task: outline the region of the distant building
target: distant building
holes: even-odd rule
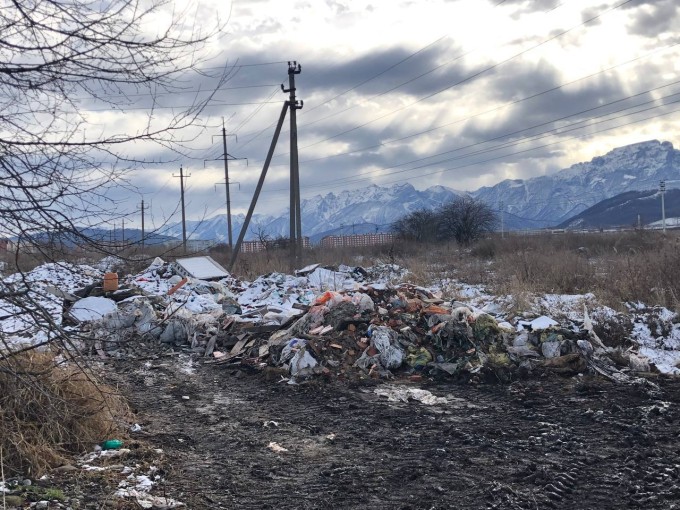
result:
[[[241,245],[241,253],[255,253],[267,250],[268,249],[287,248],[288,239],[275,239],[263,242],[258,240],[256,241],[243,241]],[[308,237],[303,237],[303,248],[310,248],[311,246],[310,241]]]
[[[190,239],[187,239],[187,249],[191,251],[204,251],[209,249],[217,244],[216,240],[191,239]]]
[[[326,248],[347,247],[353,247],[372,246],[393,243],[396,239],[396,235],[392,233],[370,233],[368,234],[359,234],[344,236],[327,236],[321,239],[320,244],[321,246]]]
[[[243,241],[241,245],[241,253],[256,253],[262,251],[264,251],[266,247],[264,242],[259,241]]]

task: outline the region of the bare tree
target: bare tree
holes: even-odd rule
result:
[[[437,236],[437,216],[434,210],[421,209],[413,212],[397,220],[392,226],[392,231],[403,239],[421,242],[428,242],[436,240]]]
[[[9,0],[0,11],[0,210],[4,235],[20,237],[28,244],[42,232],[65,233],[86,243],[91,240],[79,234],[83,226],[97,226],[112,216],[112,186],[133,186],[124,180],[126,170],[145,163],[131,151],[143,145],[149,152],[160,149],[182,151],[181,131],[196,124],[207,102],[203,100],[168,118],[154,111],[158,91],[179,91],[177,80],[201,64],[197,52],[215,32],[202,32],[183,25],[175,18],[162,27],[158,25],[161,14],[170,7],[166,1],[112,0],[108,2],[85,0]],[[136,127],[134,133],[115,131],[97,119],[96,112],[87,110],[96,104],[105,105],[107,109],[122,112],[130,105],[132,95],[149,94],[149,113]]]
[[[481,201],[468,196],[461,196],[442,206],[436,211],[439,240],[454,240],[464,245],[468,245],[494,229],[497,223],[497,216],[493,209],[485,203]]]
[[[168,159],[178,157],[201,128],[201,114],[211,98],[211,94],[169,114],[158,110],[159,93],[181,92],[193,72],[200,71],[208,41],[222,30],[219,21],[205,31],[200,23],[190,24],[187,13],[173,12],[171,3],[164,0],[111,0],[104,2],[89,0],[0,0],[0,232],[0,236],[16,240],[19,247],[40,250],[63,240],[105,250],[105,245],[88,234],[86,227],[102,226],[119,214],[112,192],[118,187],[134,192],[134,186],[127,178],[129,169],[139,168],[149,162],[136,154],[171,154]],[[103,105],[107,111],[123,113],[141,94],[146,98],[147,113],[143,117],[136,111],[134,132],[98,116],[96,105]],[[36,309],[27,310],[26,293],[31,287],[2,281],[0,296],[16,314],[36,314]],[[213,78],[215,90],[228,79],[233,69],[226,69]],[[60,330],[47,316],[41,321],[51,330]],[[45,253],[47,259],[56,255]]]

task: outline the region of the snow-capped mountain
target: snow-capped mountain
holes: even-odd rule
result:
[[[603,200],[628,191],[657,189],[661,180],[666,180],[668,189],[680,187],[680,151],[674,149],[671,143],[653,140],[617,148],[602,156],[595,157],[591,162],[576,164],[551,176],[543,176],[525,180],[505,180],[491,187],[484,187],[470,194],[496,208],[502,204],[506,214],[506,220],[508,228],[540,228],[561,223]]]
[[[505,180],[491,187],[484,187],[470,194],[496,209],[503,205],[505,229],[548,227],[562,223],[601,201],[628,191],[651,190],[659,187],[659,180],[666,180],[668,189],[680,187],[680,151],[674,149],[671,143],[653,140],[617,148],[586,163],[579,163],[552,175],[523,180]],[[431,209],[449,201],[462,193],[443,186],[434,186],[420,192],[409,183],[383,187],[375,185],[355,190],[316,196],[302,201],[301,205],[303,233],[314,241],[329,233],[349,234],[389,230],[393,222],[407,213],[420,209]],[[222,214],[202,221],[187,221],[188,238],[225,241],[227,236],[226,215]],[[246,239],[256,239],[261,231],[272,237],[288,235],[289,225],[288,214],[286,210],[278,216],[254,215]],[[237,238],[244,220],[244,214],[232,216],[233,240]],[[163,230],[163,234],[181,237],[181,223]]]
[[[388,187],[373,185],[360,189],[320,195],[301,201],[302,228],[304,235],[315,239],[330,231],[341,232],[346,234],[382,231],[387,231],[393,222],[404,215],[415,210],[435,208],[457,196],[458,192],[443,186],[434,186],[422,191],[417,190],[410,184],[398,184]],[[202,221],[187,221],[187,236],[191,239],[209,239],[224,242],[227,236],[227,223],[225,213]],[[288,210],[277,217],[254,214],[245,239],[257,239],[259,230],[262,230],[272,237],[287,236],[289,231],[289,221]],[[236,241],[245,217],[241,214],[232,216],[233,240]],[[162,231],[165,235],[182,236],[181,223],[172,225]]]
[[[346,191],[337,194],[331,193],[323,196],[319,195],[301,202],[303,232],[307,235],[319,234],[329,230],[341,229],[360,224],[372,224],[380,231],[388,230],[392,223],[404,215],[416,210],[437,207],[458,195],[454,190],[441,186],[434,186],[421,191],[415,189],[412,185],[407,183],[384,187],[373,185],[358,190]]]
[[[227,214],[220,214],[215,216],[201,220],[190,220],[186,221],[187,239],[206,240],[213,240],[222,243],[227,242],[228,234]],[[249,231],[245,238],[246,240],[257,239],[258,233],[261,229],[266,232],[269,232],[267,226],[275,220],[273,216],[253,214],[249,227]],[[238,238],[240,231],[245,220],[245,214],[232,215],[232,239],[234,244]],[[169,225],[166,228],[160,229],[163,234],[177,238],[182,238],[182,222]]]
[[[662,221],[661,193],[656,189],[644,191],[630,191],[602,201],[557,226],[557,228],[576,229],[583,229],[620,227],[645,226]],[[680,217],[680,189],[672,189],[665,192],[663,209],[668,220]],[[667,226],[672,224],[669,220]]]

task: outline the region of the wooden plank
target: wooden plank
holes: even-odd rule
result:
[[[269,333],[281,329],[281,326],[277,325],[261,325],[259,326],[254,326],[242,328],[242,330],[250,334]]]
[[[211,356],[214,350],[217,339],[217,335],[213,335],[208,342],[206,348],[205,352],[205,356],[207,357]]]
[[[245,337],[238,341],[231,350],[229,354],[230,358],[235,356],[239,354],[243,351],[248,340],[248,339],[247,335]]]

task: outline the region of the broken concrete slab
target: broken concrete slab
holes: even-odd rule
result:
[[[195,257],[180,258],[175,261],[174,266],[175,271],[182,276],[187,277],[210,281],[225,278],[231,276],[226,269],[225,269],[213,259],[209,256],[199,256]]]

